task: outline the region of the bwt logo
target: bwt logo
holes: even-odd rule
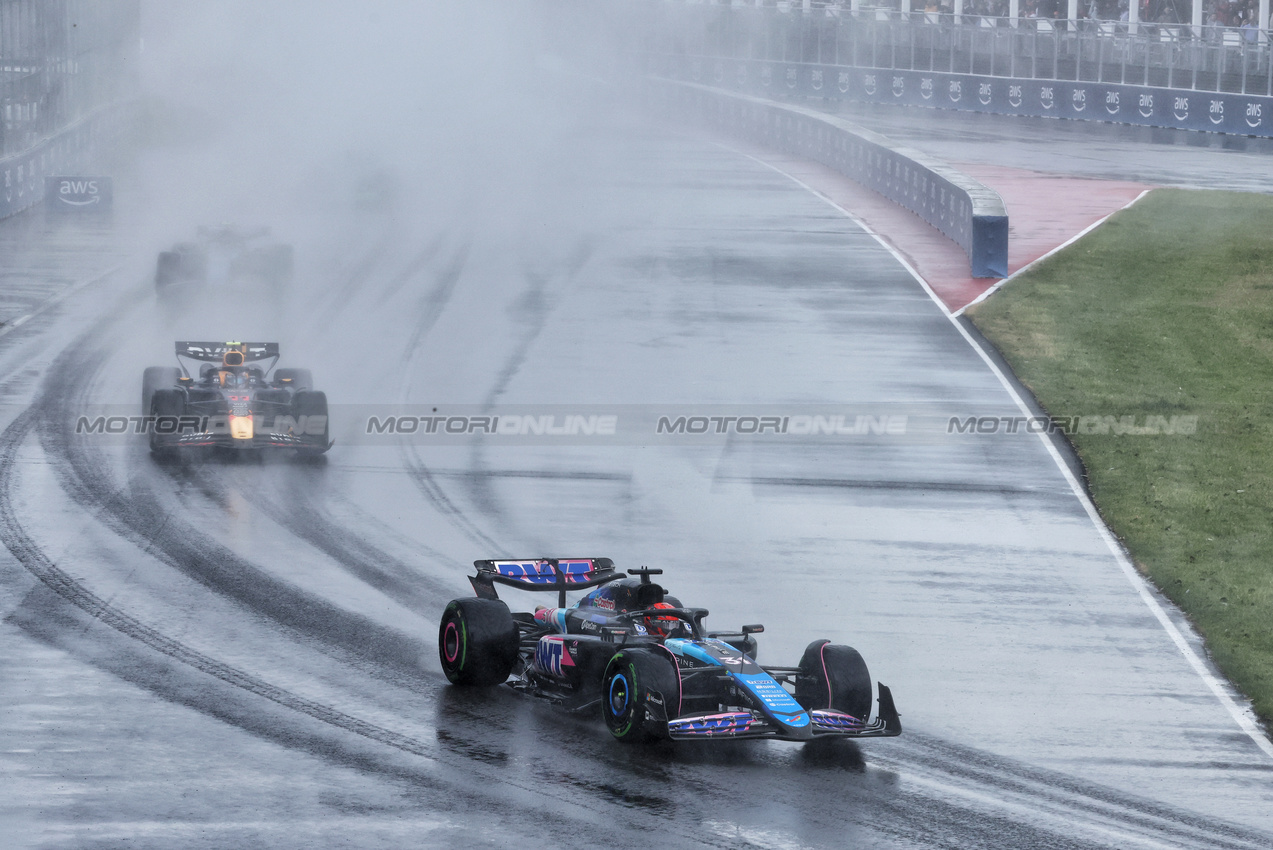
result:
[[[549,638],[544,638],[536,645],[535,664],[538,669],[555,677],[561,678],[564,674],[563,663],[566,658],[562,641]]]

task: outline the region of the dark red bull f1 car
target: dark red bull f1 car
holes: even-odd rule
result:
[[[578,711],[600,710],[612,735],[622,741],[765,738],[805,742],[828,737],[880,737],[900,735],[902,726],[889,688],[874,683],[859,652],[821,639],[809,644],[797,667],[762,666],[755,661],[760,625],[743,626],[739,632],[708,632],[704,625],[707,609],[685,607],[650,578],[662,570],[642,568],[623,577],[608,558],[572,559],[478,560],[471,582],[477,597],[452,600],[443,613],[438,636],[442,668],[453,685],[483,687],[503,684]],[[540,607],[532,613],[513,613],[497,596],[495,585],[557,593],[557,607]],[[567,591],[590,590],[574,606],[566,606]]]
[[[197,447],[217,447],[237,449],[283,448],[314,456],[330,449],[327,395],[313,389],[310,370],[274,368],[279,358],[279,343],[178,341],[175,345],[179,367],[148,367],[143,374],[142,413],[146,419],[151,451],[160,454]]]

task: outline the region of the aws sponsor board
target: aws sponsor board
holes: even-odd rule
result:
[[[113,198],[113,185],[110,177],[70,176],[51,176],[45,178],[45,197],[47,206],[52,210],[67,212],[105,212],[110,210]]]

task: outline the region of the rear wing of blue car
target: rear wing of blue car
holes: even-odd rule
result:
[[[558,607],[566,607],[566,590],[579,590],[598,586],[621,577],[610,558],[540,558],[536,559],[516,559],[478,560],[473,563],[478,572],[469,579],[478,598],[498,599],[494,585],[499,584],[529,591],[558,591]]]

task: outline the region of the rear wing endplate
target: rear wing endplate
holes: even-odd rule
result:
[[[566,590],[579,590],[601,585],[621,577],[610,558],[540,558],[536,559],[514,559],[478,560],[473,563],[478,572],[469,579],[478,598],[498,599],[494,584],[501,584],[523,590],[558,592],[558,607],[566,607]]]

